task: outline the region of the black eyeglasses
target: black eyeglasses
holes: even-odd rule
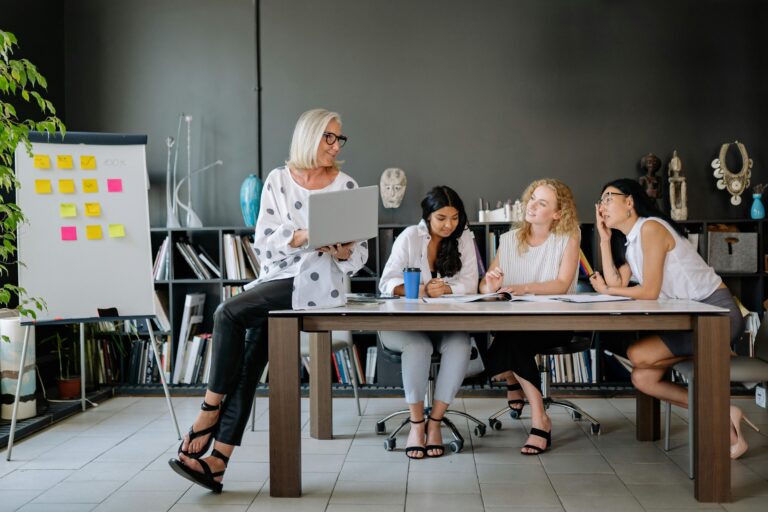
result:
[[[628,196],[629,194],[622,193],[609,191],[610,192],[606,192],[604,196],[599,199],[597,203],[599,205],[607,205],[611,203],[613,199],[613,196]]]
[[[338,135],[334,133],[330,132],[324,132],[323,135],[327,144],[332,145],[338,141],[340,147],[343,147],[346,143],[348,139],[346,135]]]

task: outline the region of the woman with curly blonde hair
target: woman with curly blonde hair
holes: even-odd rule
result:
[[[501,236],[496,257],[480,284],[480,293],[501,291],[513,294],[555,294],[574,293],[577,279],[580,237],[580,232],[573,194],[567,185],[557,179],[539,179],[530,184],[524,193],[525,217],[521,227],[509,231]],[[529,438],[520,452],[525,455],[537,455],[551,446],[551,422],[546,412],[540,389],[540,377],[534,356],[545,348],[561,345],[569,341],[572,336],[572,332],[498,332],[489,350],[488,369],[498,379],[507,379],[508,404],[515,417],[519,417],[524,405],[523,392],[531,406],[532,424]]]

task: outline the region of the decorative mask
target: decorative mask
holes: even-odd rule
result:
[[[407,180],[405,173],[402,169],[396,168],[388,168],[382,173],[380,181],[380,192],[383,205],[386,208],[399,208],[406,190]]]

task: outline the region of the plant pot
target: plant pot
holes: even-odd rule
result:
[[[12,417],[13,404],[18,380],[18,373],[22,346],[26,327],[21,326],[18,314],[14,311],[0,309],[0,336],[6,336],[11,340],[7,342],[0,339],[0,391],[1,397],[0,418],[9,421]],[[21,387],[17,419],[25,419],[33,417],[37,414],[36,404],[35,331],[34,327],[29,327],[30,331],[26,357],[24,374]]]
[[[59,397],[62,399],[68,399],[79,398],[81,394],[81,380],[80,376],[75,376],[67,379],[58,379],[57,381],[59,392]]]

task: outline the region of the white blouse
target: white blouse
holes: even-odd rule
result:
[[[703,259],[692,244],[682,237],[666,222],[660,218],[639,218],[626,237],[626,249],[625,258],[632,272],[633,278],[639,283],[643,282],[642,226],[647,220],[654,220],[666,228],[673,237],[675,242],[675,248],[666,254],[663,266],[663,276],[659,299],[684,299],[700,301],[710,296],[719,287],[722,280],[715,272]]]
[[[332,183],[322,189],[314,190],[305,189],[294,181],[287,166],[282,166],[271,171],[264,184],[255,232],[254,249],[261,266],[260,276],[244,287],[249,289],[261,282],[294,277],[292,300],[292,309],[307,309],[317,307],[334,307],[344,305],[346,301],[343,279],[344,274],[351,276],[362,268],[368,257],[368,245],[366,241],[356,243],[348,260],[339,262],[329,254],[306,248],[295,248],[290,246],[294,231],[308,228],[308,197],[315,193],[357,188],[357,183],[348,175],[340,171]]]
[[[394,288],[404,283],[403,269],[407,267],[420,267],[420,284],[427,284],[431,278],[431,274],[428,260],[428,244],[431,238],[426,222],[422,220],[418,225],[409,226],[395,239],[390,256],[382,273],[379,285],[380,292],[384,294],[393,294]],[[462,265],[458,273],[451,277],[441,276],[447,285],[451,287],[453,294],[473,294],[477,292],[478,280],[478,268],[473,234],[469,229],[465,229],[457,241]]]
[[[544,243],[534,247],[530,245],[525,253],[519,254],[518,249],[518,241],[517,234],[520,229],[513,229],[501,235],[498,251],[498,263],[503,273],[503,287],[520,284],[545,282],[557,279],[568,242],[572,235],[551,233]],[[578,274],[578,266],[577,268],[567,293],[575,293]]]

